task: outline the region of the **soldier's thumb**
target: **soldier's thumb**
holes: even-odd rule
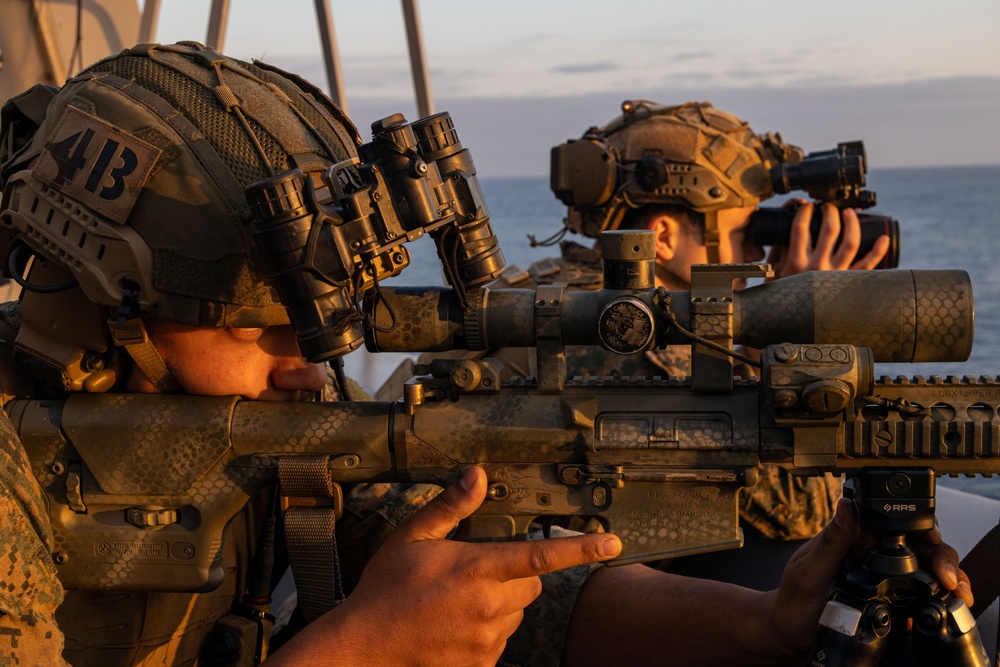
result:
[[[412,540],[433,539],[444,539],[457,526],[458,522],[472,514],[482,504],[486,494],[486,474],[479,466],[471,466],[462,474],[460,478],[399,526],[395,534],[403,533],[404,537]]]

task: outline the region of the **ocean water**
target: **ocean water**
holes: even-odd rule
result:
[[[900,268],[929,269],[964,269],[971,275],[976,305],[973,353],[967,362],[915,364],[877,364],[876,374],[915,376],[947,375],[1000,376],[1000,166],[935,168],[873,169],[868,176],[868,187],[878,194],[878,204],[873,210],[890,215],[901,222]],[[543,239],[560,230],[564,208],[550,192],[546,177],[495,179],[481,178],[481,184],[493,225],[508,263],[522,266],[559,252],[551,248],[531,248],[528,234]],[[433,243],[428,237],[409,244],[412,264],[390,283],[415,285],[444,284]],[[346,357],[348,372],[373,391],[405,355],[369,353],[362,349]],[[940,482],[1000,499],[1000,477],[985,479],[944,479]]]

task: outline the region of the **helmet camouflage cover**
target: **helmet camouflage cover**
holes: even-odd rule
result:
[[[251,64],[229,58],[192,41],[170,45],[140,45],[97,63],[69,81],[51,100],[33,137],[4,136],[1,145],[18,147],[0,155],[4,188],[0,222],[0,248],[8,259],[21,248],[64,270],[89,302],[103,307],[103,317],[127,307],[146,316],[193,326],[259,327],[289,322],[273,288],[255,272],[245,226],[251,218],[243,188],[254,182],[296,167],[317,178],[330,165],[354,157],[359,140],[355,127],[322,92],[299,78],[257,61]],[[21,125],[4,119],[3,127],[8,134]],[[23,300],[22,320],[28,309],[29,287]]]
[[[603,231],[617,228],[629,209],[651,204],[674,204],[702,213],[755,205],[774,194],[769,171],[775,163],[800,161],[803,153],[796,147],[785,144],[777,134],[758,135],[742,120],[705,102],[690,102],[674,107],[640,100],[623,102],[621,115],[602,127],[589,129],[580,139],[553,148],[552,189],[569,208],[565,223],[574,232],[595,238]]]
[[[90,300],[110,307],[122,304],[124,280],[136,282],[141,311],[157,318],[192,325],[253,326],[287,320],[270,287],[254,274],[243,226],[250,218],[243,188],[253,182],[296,167],[314,174],[355,154],[357,132],[343,114],[316,89],[298,79],[263,64],[239,62],[191,42],[168,46],[141,45],[95,64],[66,84],[49,105],[45,118],[28,147],[16,156],[24,171],[4,168],[11,176],[5,189],[3,219],[6,244],[16,235],[36,251],[69,268]]]

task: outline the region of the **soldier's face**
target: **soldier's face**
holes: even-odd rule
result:
[[[742,263],[762,261],[766,256],[763,248],[756,246],[750,230],[752,216],[757,207],[742,207],[744,208],[725,209],[718,212],[718,223],[720,234],[720,263]]]
[[[327,379],[324,364],[310,364],[302,357],[290,325],[251,329],[236,328],[194,327],[160,321],[146,320],[149,338],[182,388],[189,394],[210,396],[239,395],[249,399],[284,401],[307,399],[310,394],[322,390]],[[139,368],[134,365],[126,387],[130,391],[152,393],[156,390]]]
[[[657,272],[663,286],[672,289],[688,289],[691,281],[691,265],[709,263],[703,230],[674,220],[671,224],[668,220],[655,223],[654,229],[657,233],[657,263],[664,271]],[[749,230],[755,206],[720,210],[717,215],[719,234],[719,263],[741,263],[762,261],[765,256],[763,249],[755,245]],[[739,289],[745,286],[745,281],[733,286]]]

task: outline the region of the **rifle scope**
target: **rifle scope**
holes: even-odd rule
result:
[[[719,307],[730,307],[734,343],[756,348],[782,343],[837,343],[871,348],[875,362],[930,362],[966,360],[971,352],[974,324],[973,296],[970,278],[963,270],[893,270],[885,271],[812,271],[734,292],[730,305],[720,298]],[[653,312],[652,321],[635,322],[635,329],[651,327],[655,333],[649,345],[687,344],[691,341],[679,334],[662,315],[663,294],[670,294],[670,308],[680,325],[690,329],[693,318],[692,291],[660,292],[656,289],[580,291],[565,291],[552,320],[540,321],[536,290],[483,288],[469,294],[473,309],[463,313],[450,289],[437,287],[385,288],[380,298],[367,300],[365,305],[378,323],[388,321],[386,302],[407,327],[392,331],[368,331],[365,345],[372,351],[405,352],[535,346],[538,335],[557,336],[567,345],[605,345],[599,326],[600,317],[613,302],[641,300],[647,307],[630,310],[639,318]]]

